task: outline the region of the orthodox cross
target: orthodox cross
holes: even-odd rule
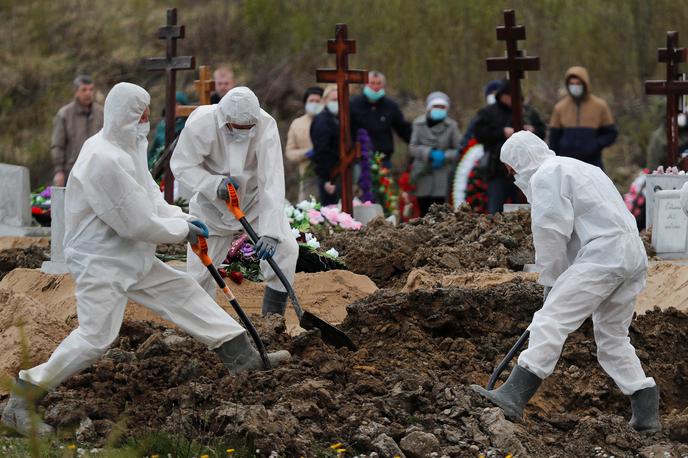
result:
[[[681,80],[678,70],[679,63],[686,62],[687,48],[678,48],[678,31],[667,31],[667,48],[658,48],[658,61],[666,64],[666,80],[650,80],[645,82],[645,92],[649,95],[665,95],[667,100],[666,107],[667,158],[665,166],[673,166],[677,164],[678,134],[677,117],[678,113],[679,97],[688,93],[688,81]]]
[[[194,86],[198,95],[199,105],[181,105],[176,107],[176,117],[187,117],[200,105],[210,105],[211,94],[215,88],[215,83],[211,76],[210,66],[199,66],[199,79],[194,81]]]
[[[165,71],[166,75],[165,108],[165,150],[173,141],[175,136],[176,76],[176,71],[195,69],[195,60],[193,56],[177,56],[177,40],[185,37],[185,27],[177,24],[177,8],[167,9],[167,25],[159,28],[158,38],[166,41],[166,56],[149,58],[144,63],[145,68],[150,71]],[[173,202],[173,190],[174,178],[169,167],[169,157],[164,165],[164,190],[165,200],[169,203]]]
[[[526,39],[526,33],[525,26],[516,24],[515,14],[514,10],[504,10],[504,26],[500,26],[496,27],[497,39],[506,42],[507,50],[506,57],[494,58],[486,58],[487,71],[505,71],[509,73],[512,119],[512,127],[515,131],[519,131],[523,129],[523,113],[520,81],[524,76],[524,71],[534,71],[539,70],[540,66],[539,57],[531,56],[524,56],[523,51],[518,50],[518,41]]]
[[[338,111],[340,132],[339,137],[339,152],[340,162],[337,168],[332,173],[332,177],[340,176],[342,192],[342,210],[353,215],[353,189],[351,164],[360,157],[360,143],[356,142],[353,148],[350,127],[349,94],[349,84],[364,84],[368,82],[368,72],[364,70],[351,70],[348,66],[348,55],[356,52],[356,41],[347,38],[348,33],[346,24],[337,24],[335,30],[335,38],[327,41],[327,52],[336,55],[336,69],[317,69],[315,79],[319,82],[336,83],[337,89],[339,110]]]

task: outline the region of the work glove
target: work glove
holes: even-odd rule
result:
[[[445,155],[444,151],[437,149],[433,149],[430,153],[430,157],[433,169],[441,169],[444,165],[445,159]]]
[[[228,183],[231,183],[237,191],[239,187],[235,180],[231,177],[225,177],[221,182],[218,187],[217,192],[217,196],[221,199],[225,201],[229,201],[229,194],[227,188]]]
[[[278,240],[274,238],[266,236],[262,236],[255,245],[254,248],[259,259],[264,260],[272,257],[276,250]]]
[[[543,289],[543,303],[546,301],[549,294],[552,288],[553,287],[545,286]]]
[[[198,242],[198,236],[201,236],[207,238],[209,234],[208,228],[201,220],[196,220],[188,222],[189,232],[186,239],[191,245],[196,245]]]

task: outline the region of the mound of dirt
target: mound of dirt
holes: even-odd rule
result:
[[[23,330],[28,347],[26,364],[33,365],[45,361],[62,339],[77,326],[75,288],[71,275],[50,275],[35,269],[15,269],[0,282],[0,376],[15,376],[20,366],[20,352],[19,323],[25,323]],[[341,323],[346,315],[346,305],[378,290],[369,278],[346,271],[329,271],[319,273],[297,274],[294,287],[302,306],[307,310],[334,324]],[[250,316],[260,315],[265,284],[245,281],[241,285],[229,284],[244,311]],[[136,303],[129,300],[125,314],[127,320],[149,320],[169,327],[173,325]],[[289,306],[286,318],[287,331],[291,334],[302,332],[293,309]],[[221,306],[238,319],[232,307],[222,293],[218,293],[217,299]]]
[[[274,449],[282,456],[315,456],[330,443],[341,442],[352,453],[376,452],[381,456],[429,456],[433,451],[453,457],[514,455],[519,456],[678,456],[688,454],[688,446],[679,442],[685,439],[688,400],[682,392],[688,379],[687,348],[688,316],[675,310],[650,312],[640,317],[632,326],[631,337],[645,366],[662,388],[662,419],[667,431],[650,437],[637,434],[628,425],[629,403],[597,365],[591,327],[587,325],[570,337],[556,370],[527,409],[525,426],[504,420],[503,414],[468,388],[468,383],[482,383],[529,322],[534,311],[540,306],[542,289],[532,282],[516,280],[508,284],[475,290],[454,288],[399,293],[384,289],[349,306],[343,329],[360,345],[357,353],[325,346],[315,333],[309,332],[291,338],[280,319],[257,320],[269,349],[286,348],[294,354],[291,363],[272,371],[228,375],[216,356],[191,339],[155,323],[127,322],[113,348],[97,363],[50,394],[43,402],[47,420],[63,429],[82,423],[82,436],[100,443],[119,420],[125,424],[124,437],[157,429],[201,440],[216,437],[248,441],[266,456]]]
[[[8,273],[17,268],[40,268],[43,262],[50,259],[49,254],[49,247],[40,244],[23,247],[16,247],[0,250],[0,280]]]
[[[636,306],[636,311],[640,314],[657,306],[664,310],[670,306],[682,311],[688,311],[688,266],[679,264],[672,261],[658,261],[650,263],[648,272],[646,289],[639,295]]]
[[[468,271],[484,271],[500,267],[520,271],[526,263],[534,263],[534,251],[530,229],[530,214],[524,211],[492,215],[477,214],[463,207],[455,212],[445,205],[433,207],[424,218],[396,227],[378,218],[360,231],[353,233],[349,231],[337,233],[322,241],[323,245],[336,248],[351,271],[369,276],[380,287],[400,289],[405,283],[409,272],[415,268],[422,268],[434,275],[450,274]]]
[[[503,268],[499,268],[486,272],[473,272],[457,274],[446,274],[439,276],[434,275],[423,269],[415,269],[410,272],[404,286],[401,290],[403,292],[409,292],[421,289],[429,289],[443,287],[485,288],[507,283],[521,279],[536,282],[538,278],[538,274],[533,272],[514,272]]]

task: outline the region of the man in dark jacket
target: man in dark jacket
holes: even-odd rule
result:
[[[514,132],[512,126],[512,120],[510,84],[508,80],[503,80],[499,89],[496,93],[496,103],[487,106],[479,111],[474,130],[476,140],[483,145],[487,155],[482,172],[484,173],[488,183],[488,212],[492,214],[503,211],[503,205],[509,199],[516,204],[520,194],[513,181],[499,159],[500,151],[503,144]],[[546,126],[535,109],[527,105],[523,105],[524,129],[532,132],[544,140],[546,133]]]
[[[339,126],[337,90],[333,84],[325,89],[323,96],[325,107],[321,112],[314,117],[310,129],[310,136],[313,147],[311,159],[314,171],[318,178],[318,185],[321,205],[338,204],[340,191],[338,184],[330,176],[339,163]]]
[[[404,142],[409,143],[412,130],[411,123],[405,120],[404,116],[396,102],[385,95],[385,77],[380,71],[370,71],[368,84],[364,87],[362,95],[352,97],[350,104],[351,126],[351,132],[355,141],[358,129],[362,128],[367,130],[375,150],[384,154],[384,161],[389,168],[394,148],[393,130]]]
[[[590,81],[587,70],[583,67],[575,66],[566,71],[565,81],[568,95],[561,100],[555,105],[550,122],[550,133],[549,146],[557,155],[575,158],[587,163],[603,168],[602,155],[602,150],[615,142],[618,134],[610,108],[605,101],[591,93]]]

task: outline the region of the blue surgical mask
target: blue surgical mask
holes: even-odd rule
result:
[[[369,86],[365,86],[363,90],[363,93],[370,102],[376,102],[378,101],[385,96],[385,89],[383,88],[378,91],[376,91],[372,90]]]
[[[430,111],[430,118],[435,121],[440,121],[444,120],[447,116],[447,111],[446,109],[436,108],[432,108]]]
[[[327,103],[327,107],[328,111],[334,115],[337,115],[338,113],[339,106],[338,101],[331,101]]]
[[[315,102],[309,102],[305,104],[305,110],[309,115],[314,116],[320,113],[324,107],[321,103]]]
[[[568,90],[571,95],[575,98],[581,97],[584,93],[584,86],[581,84],[569,84],[568,86]]]

